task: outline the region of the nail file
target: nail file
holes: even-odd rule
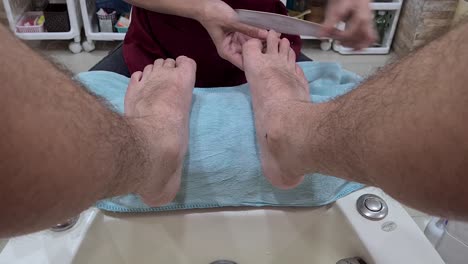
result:
[[[323,27],[320,24],[306,21],[284,15],[277,14],[273,13],[264,12],[241,9],[236,10],[239,19],[242,23],[264,29],[270,30],[272,29],[280,33],[294,35],[301,35],[306,36],[319,37],[319,33]]]

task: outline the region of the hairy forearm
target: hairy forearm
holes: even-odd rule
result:
[[[131,4],[149,10],[160,13],[190,18],[198,20],[203,17],[206,9],[210,3],[217,2],[221,0],[148,0],[125,0]]]
[[[138,185],[138,180],[127,176],[144,175],[147,167],[146,154],[138,132],[121,117],[109,110],[94,97],[76,84],[71,79],[11,35],[4,27],[0,25],[0,52],[1,62],[0,75],[2,95],[0,101],[0,195],[3,205],[0,221],[0,237],[9,236],[45,228],[59,221],[77,214],[97,200],[110,196],[132,192],[134,187]]]
[[[313,143],[309,150],[309,157],[316,157],[308,161],[322,172],[378,186],[408,204],[436,214],[468,216],[468,199],[463,197],[468,181],[468,74],[468,53],[464,46],[468,39],[468,25],[465,24],[396,64],[390,65],[349,94],[338,99],[333,102],[312,107],[310,112],[315,123],[315,137],[309,139]],[[313,115],[317,110],[326,111],[324,115]]]

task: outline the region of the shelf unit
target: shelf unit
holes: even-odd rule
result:
[[[302,40],[320,40],[321,42],[320,46],[321,50],[326,51],[330,50],[332,47],[333,39],[325,38],[320,38],[309,36],[300,36]]]
[[[321,41],[321,45],[320,46],[322,50],[326,51],[331,49],[333,40],[328,38],[320,38],[309,36],[300,36],[302,40],[319,40]],[[281,1],[286,7],[287,1],[287,0],[281,0]]]
[[[83,47],[85,51],[89,52],[95,49],[94,41],[113,41],[117,40],[120,41],[125,39],[125,33],[116,33],[118,32],[111,33],[99,32],[98,23],[95,13],[97,12],[95,2],[97,0],[79,0],[80,4],[83,23],[85,31],[86,39],[83,43]],[[332,40],[325,38],[318,38],[307,36],[301,36],[301,38],[305,40],[312,39],[322,40],[321,46],[322,50],[330,50],[332,45]],[[286,3],[286,0],[281,0],[285,3]]]
[[[74,53],[78,53],[82,51],[81,40],[81,34],[82,20],[80,15],[80,8],[78,4],[78,0],[66,0],[69,17],[70,23],[70,31],[66,32],[52,32],[30,33],[20,33],[16,31],[16,24],[23,14],[25,12],[31,10],[32,4],[32,0],[3,0],[5,10],[11,30],[13,31],[18,38],[26,40],[72,40],[69,46],[70,51]]]
[[[98,21],[96,14],[96,0],[79,0],[80,4],[83,23],[86,37],[86,41],[82,43],[85,51],[89,52],[95,49],[94,41],[120,41],[124,40],[126,33],[110,32],[99,32]]]
[[[347,47],[342,46],[338,41],[334,41],[333,46],[333,50],[341,54],[351,55],[356,54],[389,54],[390,50],[393,40],[398,22],[403,2],[403,0],[395,0],[392,2],[375,2],[370,4],[372,10],[377,11],[388,11],[392,12],[389,28],[386,32],[382,42],[382,47],[371,47],[361,50],[357,51]],[[344,24],[338,28],[344,28]]]

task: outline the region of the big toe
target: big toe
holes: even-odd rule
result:
[[[128,112],[127,111],[132,103],[132,100],[140,88],[141,81],[143,74],[141,71],[134,72],[131,76],[127,90],[125,95],[124,106],[124,112]]]
[[[187,71],[187,73],[193,73],[193,75],[196,71],[197,66],[196,62],[192,59],[185,56],[179,56],[176,60],[176,67],[181,69],[185,71]]]

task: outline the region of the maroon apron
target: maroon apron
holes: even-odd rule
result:
[[[152,12],[141,8],[133,7],[132,22],[125,39],[123,49],[125,61],[131,73],[143,70],[146,65],[151,64],[158,58],[175,58],[184,55],[195,60],[197,65],[196,87],[212,87],[235,86],[246,82],[245,74],[229,62],[219,57],[216,48],[207,32],[199,22],[191,19]],[[287,10],[280,0],[223,0],[234,9],[248,9],[283,14],[287,14]],[[291,42],[295,52],[298,56],[301,48],[301,41],[299,37],[285,35]]]

